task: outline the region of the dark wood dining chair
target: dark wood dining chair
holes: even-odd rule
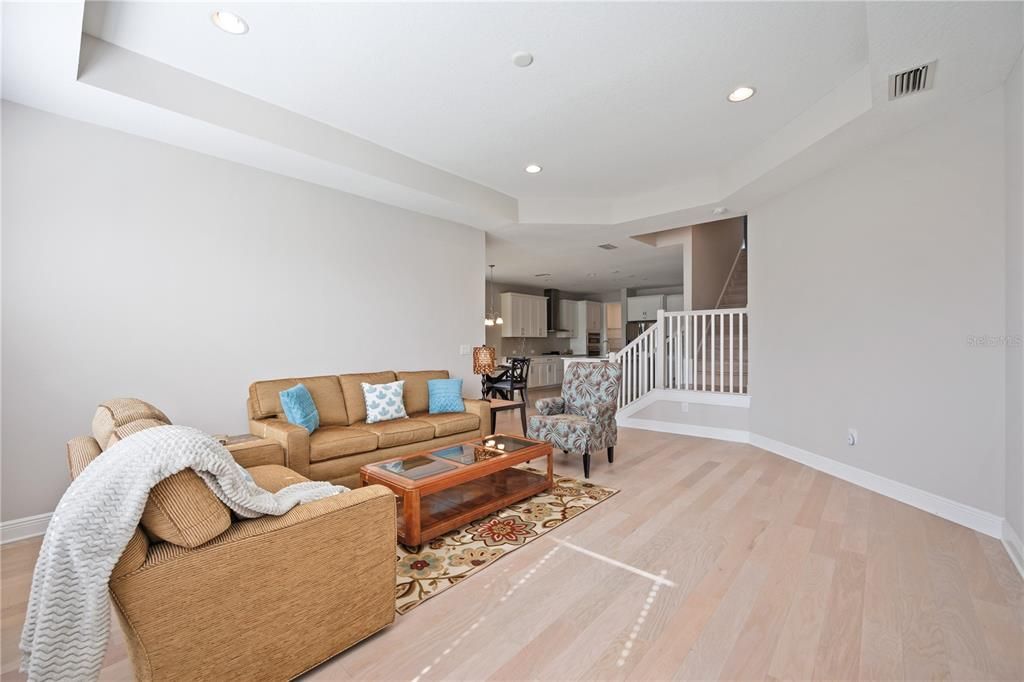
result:
[[[530,364],[530,358],[524,357],[509,357],[507,369],[487,382],[487,390],[489,395],[495,395],[507,400],[514,400],[515,391],[519,391],[522,401],[528,404],[527,386]]]

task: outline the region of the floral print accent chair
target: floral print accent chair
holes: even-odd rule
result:
[[[621,381],[622,370],[620,364],[608,362],[574,362],[569,364],[564,377],[561,397],[542,399],[535,402],[539,414],[530,416],[527,437],[545,441],[566,452],[579,452],[583,454],[584,476],[589,479],[591,453],[606,447],[609,463],[613,462],[617,433],[615,416]]]

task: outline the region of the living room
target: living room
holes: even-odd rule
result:
[[[1024,679],[1024,492],[1022,230],[1022,3],[231,3],[3,3],[2,10],[2,431],[0,525],[3,615],[1,678],[6,679],[767,679]],[[513,359],[574,347],[560,320],[530,335],[500,331],[503,292],[543,298],[553,289],[586,324],[587,302],[602,305],[597,355],[562,359],[560,381],[525,387]],[[746,298],[739,308],[685,299],[700,258],[681,229],[741,220]],[[652,321],[628,336],[630,297],[663,296]],[[689,265],[674,275],[633,282],[671,261]],[[607,304],[619,304],[619,327],[609,325]],[[622,330],[622,349],[608,347],[611,329]]]

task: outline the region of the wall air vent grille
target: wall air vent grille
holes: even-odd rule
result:
[[[614,250],[618,248],[618,247],[613,244],[609,243],[606,243],[598,245],[598,248],[606,250]]]
[[[934,82],[937,61],[933,61],[926,64],[894,74],[889,74],[888,87],[888,97],[890,101],[923,91],[932,89]]]

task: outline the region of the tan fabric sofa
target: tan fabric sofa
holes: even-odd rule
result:
[[[394,622],[396,516],[394,495],[383,486],[370,486],[296,507],[282,516],[237,521],[191,469],[166,478],[152,490],[139,526],[113,571],[109,585],[137,680],[281,680],[293,678]],[[128,399],[105,402],[97,411],[92,436],[79,436],[66,444],[72,479],[106,448],[140,429],[170,423],[162,412],[142,401]],[[306,478],[279,464],[279,447],[247,448],[247,469],[260,487],[273,491]]]
[[[276,441],[285,449],[287,467],[314,480],[326,480],[352,488],[360,486],[359,469],[366,464],[409,453],[490,435],[490,403],[482,400],[465,399],[466,413],[428,414],[428,379],[449,379],[448,371],[431,371],[383,372],[280,379],[254,382],[250,387],[247,404],[251,434]],[[371,424],[365,422],[366,412],[361,383],[381,384],[404,379],[404,402],[409,418]],[[305,428],[286,422],[280,403],[279,392],[303,383],[311,393],[320,417],[320,427],[310,435]]]

